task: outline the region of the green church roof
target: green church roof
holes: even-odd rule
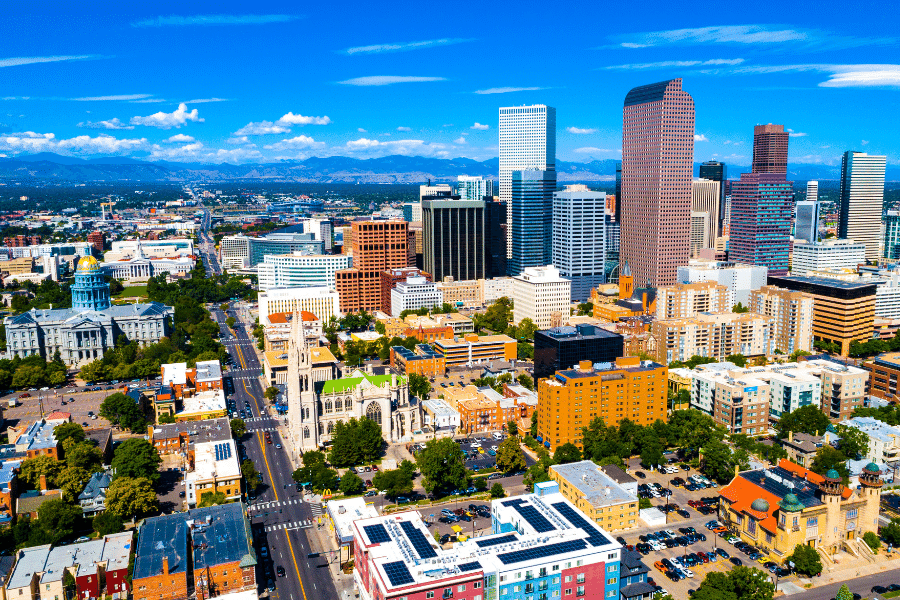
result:
[[[841,477],[839,473],[834,469],[829,469],[826,474],[825,477],[829,479],[841,479]]]
[[[381,387],[391,382],[392,375],[370,375],[358,370],[348,377],[324,382],[321,392],[323,394],[339,394],[348,392],[354,390],[364,379],[376,387]],[[397,382],[402,385],[406,383],[406,378],[397,375]]]

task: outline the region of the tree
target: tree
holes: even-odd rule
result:
[[[775,591],[774,585],[769,579],[768,575],[761,571],[751,567],[737,566],[725,573],[716,571],[709,572],[699,587],[692,596],[692,600],[772,600]]]
[[[473,487],[479,492],[485,491],[487,488],[487,477],[477,477],[472,479]]]
[[[582,302],[577,305],[577,316],[592,316],[593,312],[593,304],[590,302]]]
[[[386,335],[386,327],[384,323],[380,321],[376,321],[374,325],[375,331],[381,335],[383,336]]]
[[[703,473],[721,483],[728,481],[734,476],[735,467],[744,470],[749,467],[747,451],[742,450],[734,451],[726,444],[716,439],[703,446],[702,452],[703,458],[701,465]]]
[[[430,439],[416,457],[416,464],[423,477],[423,485],[427,491],[436,495],[444,495],[452,490],[465,488],[468,478],[465,462],[460,446],[451,438]],[[497,454],[498,464],[501,457],[502,444]],[[514,438],[507,438],[504,443],[509,441]]]
[[[853,600],[854,596],[853,595],[846,584],[842,584],[834,600]]]
[[[70,468],[78,468],[83,469],[89,474],[102,471],[103,454],[100,449],[91,442],[85,441],[78,443],[72,443],[70,438],[67,442],[64,452],[66,463]]]
[[[234,327],[236,323],[236,321],[235,317],[228,317],[226,320],[226,324],[229,329],[230,327],[230,329]]]
[[[506,427],[507,434],[511,437],[515,437],[518,436],[518,427],[515,421],[511,420],[507,422]]]
[[[52,499],[44,502],[38,508],[38,519],[40,527],[51,537],[57,541],[63,538],[70,536],[79,529],[82,518],[82,512],[80,507],[60,499]]]
[[[864,533],[863,538],[866,543],[874,553],[878,553],[877,552],[881,545],[881,541],[876,533],[870,531]]]
[[[517,360],[529,360],[533,359],[534,355],[534,345],[526,342],[519,342],[517,345]]]
[[[100,537],[124,531],[124,525],[121,517],[110,511],[104,511],[93,518],[92,525],[93,530],[97,532]]]
[[[649,438],[642,446],[640,455],[642,464],[648,468],[652,468],[663,463],[663,449],[657,438]]]
[[[164,413],[158,417],[157,424],[171,424],[176,422],[176,421],[173,415],[169,413]]]
[[[341,478],[339,488],[344,495],[348,496],[360,494],[365,490],[365,484],[361,478],[355,473],[348,470]]]
[[[817,575],[821,572],[823,568],[819,554],[815,549],[805,544],[797,544],[793,552],[787,559],[794,563],[794,567],[796,571],[808,577]]]
[[[869,437],[867,433],[859,428],[838,424],[836,427],[836,433],[840,437],[839,446],[840,451],[849,459],[860,459],[868,454],[869,446]]]
[[[340,421],[336,423],[332,437],[332,446],[328,456],[329,463],[339,468],[373,461],[380,457],[384,443],[381,428],[378,424],[367,418],[358,419],[352,418],[346,423]]]
[[[796,433],[801,432],[813,435],[823,435],[827,428],[830,422],[827,415],[816,405],[810,404],[799,408],[782,416],[776,425],[779,437],[783,438],[787,438],[790,431]]]
[[[270,386],[265,390],[264,394],[265,398],[274,403],[280,393],[278,388],[274,386]]]
[[[803,350],[797,350],[789,356],[789,362],[797,362],[801,356],[810,356],[811,354],[810,352]]]
[[[61,471],[57,478],[56,485],[62,492],[63,499],[73,504],[84,489],[91,476],[85,469],[74,467],[67,467]]]
[[[107,492],[106,504],[107,510],[123,518],[139,516],[157,511],[158,507],[157,497],[150,479],[143,477],[136,477],[122,476],[118,471]]]
[[[531,319],[526,317],[520,321],[517,327],[518,339],[525,340],[532,340],[538,329],[536,325]]]
[[[829,470],[833,469],[837,471],[846,486],[849,482],[849,472],[845,464],[847,457],[840,451],[825,443],[817,452],[810,467],[811,471],[824,476]]]
[[[895,547],[900,546],[900,519],[895,518],[889,523],[881,528],[881,537],[889,544]]]
[[[58,443],[62,444],[66,440],[71,439],[77,442],[85,441],[85,433],[83,427],[76,423],[67,422],[56,426],[53,431],[55,437]]]
[[[63,463],[59,462],[48,455],[41,455],[24,460],[20,468],[19,477],[23,480],[27,482],[32,489],[40,489],[41,476],[45,476],[48,486],[53,489],[56,485],[56,479],[63,467]]]
[[[505,489],[503,487],[500,483],[494,483],[490,490],[490,498],[495,499],[504,498],[506,495]]]
[[[649,498],[643,498],[639,499],[639,510],[648,509],[648,508],[652,508],[652,503]]]
[[[106,419],[115,425],[120,425],[124,428],[128,429],[135,433],[145,433],[146,421],[142,413],[135,400],[121,393],[114,393],[106,398],[101,405],[99,410],[100,416]]]
[[[220,309],[223,313],[227,311],[229,309],[229,305],[226,303],[221,303],[219,307]]]
[[[259,484],[259,474],[253,462],[249,459],[245,459],[241,464],[241,472],[246,484],[248,490],[252,492],[255,491]]]
[[[518,375],[516,379],[518,383],[530,391],[534,391],[534,382],[532,378],[528,375],[523,373],[523,374]]]
[[[497,450],[496,457],[496,467],[500,472],[509,473],[522,470],[526,467],[524,452],[521,447],[519,438],[515,436],[511,436],[502,441]]]
[[[156,448],[146,440],[138,438],[131,438],[121,443],[116,450],[111,464],[115,471],[115,477],[136,478],[145,478],[152,482],[156,482],[159,478],[158,468],[161,462],[159,454]]]
[[[374,488],[384,491],[387,497],[394,498],[408,494],[412,492],[414,488],[414,484],[415,464],[405,459],[401,464],[398,469],[377,472],[373,477],[372,482]]]
[[[422,400],[426,399],[432,388],[431,384],[427,378],[419,374],[413,373],[408,376],[409,393]]]
[[[582,460],[582,452],[577,446],[570,442],[568,442],[556,448],[553,457],[554,461],[559,464],[565,464],[575,462]]]
[[[219,505],[226,504],[228,501],[224,493],[220,492],[215,492],[213,493],[208,493],[203,495],[201,501],[197,506],[201,508],[215,505]]]
[[[314,490],[319,491],[332,490],[336,488],[339,483],[339,479],[337,471],[329,467],[323,462],[312,462],[312,463],[299,468],[292,474],[293,479],[298,483],[304,485],[308,485]]]
[[[245,434],[247,430],[246,425],[244,420],[240,418],[234,418],[230,420],[230,426],[232,434],[235,439],[240,439]]]
[[[675,394],[669,393],[670,408],[672,411],[690,408],[690,390],[683,388],[678,390]]]
[[[745,356],[741,354],[736,354],[732,355],[725,356],[725,362],[730,362],[736,365],[738,367],[743,368],[747,365],[747,360]]]
[[[749,307],[744,307],[741,302],[738,302],[737,304],[733,306],[732,311],[732,312],[737,313],[744,313],[749,312]]]
[[[531,423],[529,433],[534,439],[537,435],[538,425],[538,414],[536,410],[531,414]]]

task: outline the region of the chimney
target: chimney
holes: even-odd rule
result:
[[[40,487],[41,491],[45,491],[49,489],[49,488],[46,475],[41,475],[40,478]]]
[[[163,557],[162,570],[164,575],[168,575],[169,573],[169,563],[168,558],[169,557],[165,556]]]
[[[789,431],[789,439],[788,437],[789,442],[793,442],[793,431]]]

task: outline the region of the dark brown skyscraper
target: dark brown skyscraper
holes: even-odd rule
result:
[[[789,133],[784,131],[784,125],[755,125],[754,130],[754,137],[752,173],[775,173],[786,174],[786,170],[788,150]]]

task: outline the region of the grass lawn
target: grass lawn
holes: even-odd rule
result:
[[[125,287],[123,291],[119,293],[114,295],[114,297],[119,298],[148,297],[147,285],[139,285],[135,286]]]

